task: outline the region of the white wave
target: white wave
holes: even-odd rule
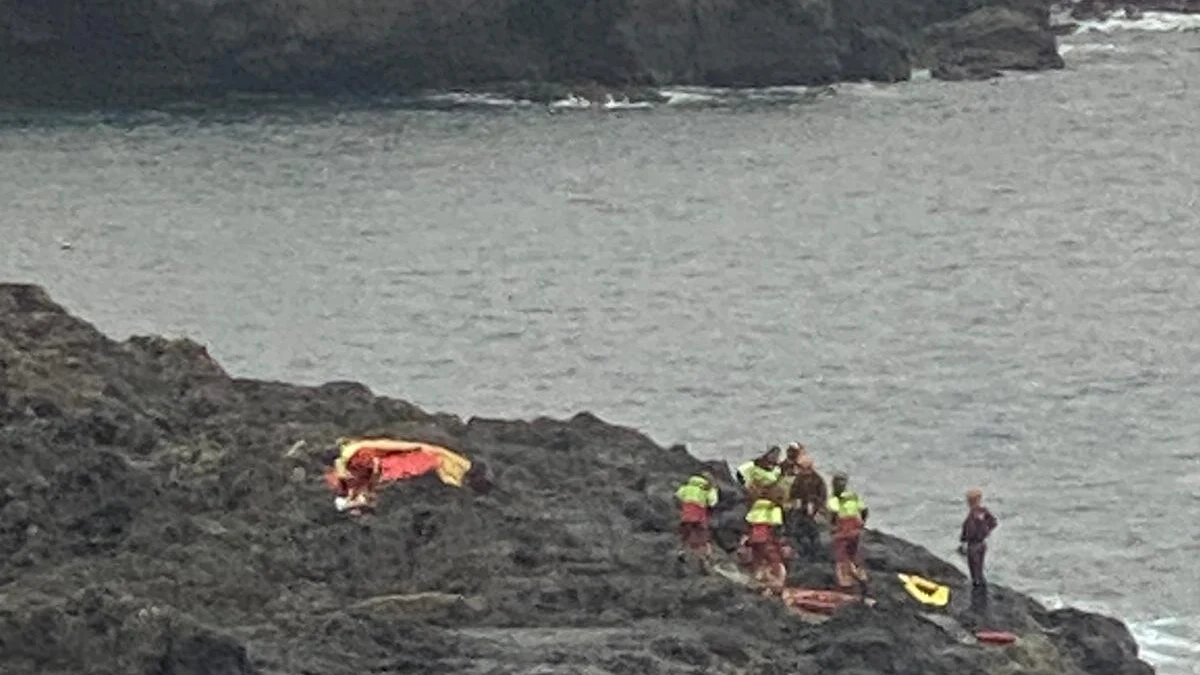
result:
[[[905,83],[892,83],[861,81],[840,82],[833,88],[838,92],[845,92],[853,95],[875,97],[885,97],[889,98],[901,96],[903,91],[897,87],[897,84],[903,85]]]
[[[711,103],[757,101],[775,102],[780,101],[786,102],[810,99],[817,96],[828,95],[835,93],[836,86],[843,86],[845,83],[837,85],[813,86],[797,85],[785,85],[762,87],[720,87],[680,86],[662,90],[658,93],[668,98],[667,105],[693,105]]]
[[[1172,616],[1134,620],[1124,620],[1139,647],[1139,654],[1142,659],[1156,668],[1164,675],[1200,675],[1200,616]],[[1059,609],[1070,606],[1082,610],[1112,616],[1113,612],[1100,603],[1068,602],[1059,595],[1038,597],[1041,603],[1051,609]]]
[[[1120,31],[1168,32],[1179,31],[1200,30],[1200,14],[1186,14],[1167,12],[1147,11],[1139,19],[1126,19],[1123,14],[1115,14],[1103,20],[1086,20],[1078,22],[1075,34],[1094,32],[1109,33]]]
[[[799,85],[793,86],[779,86],[748,88],[741,90],[741,95],[747,100],[759,101],[774,100],[784,100],[799,99],[803,97],[811,91],[810,87]]]
[[[589,109],[593,106],[590,101],[582,97],[573,94],[564,99],[554,101],[549,104],[550,108],[558,110],[580,110]]]
[[[1200,674],[1200,631],[1194,616],[1190,622],[1176,617],[1168,617],[1170,622],[1164,625],[1162,619],[1142,622],[1129,622],[1130,631],[1139,645],[1141,658],[1166,673],[1169,668],[1171,673],[1186,673],[1190,675]]]
[[[530,101],[513,99],[485,93],[451,92],[430,94],[423,97],[427,101],[451,103],[455,104],[497,107],[507,107],[532,105]]]
[[[629,110],[648,109],[654,107],[651,103],[646,101],[632,102],[626,97],[616,101],[611,95],[607,95],[606,100],[601,107],[605,110]]]
[[[597,109],[606,111],[652,109],[654,104],[646,101],[632,102],[626,96],[618,100],[607,94],[604,102],[596,102],[577,95],[573,94],[566,98],[550,102],[549,107],[556,110],[588,110]]]
[[[1110,43],[1081,43],[1077,44],[1059,44],[1059,53],[1064,56],[1071,53],[1085,54],[1098,53],[1109,53],[1121,51],[1117,45]]]
[[[711,103],[718,100],[721,91],[717,89],[698,87],[682,87],[676,89],[662,90],[660,93],[667,98],[666,105],[691,105]]]
[[[774,95],[780,94],[787,95],[795,95],[800,96],[805,94],[812,90],[811,87],[803,85],[778,85],[776,86],[763,87],[752,89],[752,91]]]

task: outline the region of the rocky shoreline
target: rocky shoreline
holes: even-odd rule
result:
[[[675,562],[675,512],[671,498],[677,482],[703,465],[681,446],[661,447],[634,430],[608,424],[585,412],[567,420],[503,421],[430,413],[346,381],[311,387],[233,378],[192,341],[143,336],[116,343],[58,305],[37,286],[0,284],[0,484],[0,669],[7,674],[231,675],[405,673],[734,673],[950,675],[1152,675],[1125,626],[1114,619],[1071,609],[1051,611],[1013,589],[994,587],[988,607],[971,605],[961,572],[921,547],[871,530],[866,553],[876,607],[846,607],[825,622],[804,622],[774,602],[720,577],[692,574]],[[451,488],[429,476],[387,487],[376,515],[363,522],[335,512],[320,473],[334,438],[360,434],[384,434],[446,445],[486,464],[495,487],[484,495]],[[934,611],[914,602],[894,579],[897,572],[916,573],[953,587],[950,606]],[[737,486],[725,479],[717,538],[731,548],[740,519]],[[790,582],[825,587],[833,581],[828,558],[795,564]],[[1020,641],[1003,647],[974,644],[969,633],[977,627],[1013,631]]]
[[[218,98],[243,92],[325,96],[375,96],[525,82],[539,87],[600,88],[616,91],[632,88],[691,85],[738,87],[823,84],[852,80],[895,81],[907,79],[914,68],[931,69],[937,77],[953,79],[990,77],[1000,71],[1062,68],[1045,0],[988,0],[965,3],[949,0],[704,0],[686,4],[667,0],[497,0],[493,2],[386,0],[329,3],[318,0],[101,0],[0,0],[0,103],[33,105],[126,104]]]

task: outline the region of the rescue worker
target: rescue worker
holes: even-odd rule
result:
[[[373,509],[382,472],[380,458],[373,452],[361,450],[347,458],[340,456],[335,462],[334,477],[337,482],[338,497],[334,502],[339,511],[346,511],[355,516],[361,515],[366,510]],[[339,439],[339,446],[344,444],[343,439]]]
[[[987,584],[984,573],[984,562],[987,548],[986,541],[991,532],[999,525],[991,511],[982,505],[982,490],[973,487],[966,493],[968,512],[961,529],[959,552],[966,557],[973,587],[984,589]]]
[[[775,484],[781,476],[781,471],[779,467],[779,457],[780,449],[775,445],[762,455],[739,466],[736,472],[738,479],[747,489],[750,503],[756,498],[756,490]]]
[[[813,557],[818,549],[818,538],[819,532],[817,518],[826,510],[828,491],[824,480],[815,469],[812,457],[802,453],[796,461],[789,492],[789,509],[785,517],[789,536],[808,557]]]
[[[764,487],[753,501],[745,519],[749,527],[745,540],[745,545],[749,551],[749,563],[752,579],[765,595],[779,594],[783,589],[787,574],[785,563],[785,547],[779,537],[779,531],[783,524],[783,509],[781,505],[786,499],[786,495],[777,487]]]
[[[681,541],[680,559],[682,560],[688,551],[698,556],[703,566],[706,570],[712,561],[711,535],[709,525],[711,510],[718,502],[719,494],[713,474],[708,470],[690,477],[676,490],[675,497],[680,505],[680,518],[679,533]]]
[[[785,458],[780,465],[783,474],[788,475],[795,475],[799,460],[807,455],[807,448],[801,443],[797,441],[788,445]]]
[[[852,588],[857,581],[865,594],[867,578],[861,546],[861,536],[868,514],[868,508],[862,499],[855,493],[847,489],[848,477],[845,473],[839,472],[833,476],[831,483],[831,495],[827,502],[832,528],[832,547],[837,583],[840,588]]]

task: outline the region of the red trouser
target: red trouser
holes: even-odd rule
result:
[[[688,522],[681,522],[679,528],[679,535],[684,546],[691,549],[702,552],[707,551],[710,540],[710,534],[709,529],[706,523]]]
[[[750,566],[752,573],[756,580],[769,589],[779,591],[785,583],[787,571],[783,561],[783,553],[781,543],[777,537],[772,526],[763,524],[752,524],[747,539],[747,545],[750,550]]]
[[[752,566],[756,568],[776,565],[782,563],[782,553],[780,545],[771,525],[755,524],[751,526],[748,538],[748,543],[753,554]]]
[[[833,552],[837,582],[840,587],[852,587],[856,580],[863,581],[867,579],[862,559],[862,552],[860,544],[862,529],[862,524],[860,520],[845,519],[838,521],[831,541]]]
[[[708,525],[708,509],[701,505],[692,503],[682,504],[680,515],[679,535],[684,546],[699,552],[704,553],[708,551],[710,539],[710,533]]]

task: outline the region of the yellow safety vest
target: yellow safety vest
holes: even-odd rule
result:
[[[687,504],[695,504],[712,508],[717,504],[719,493],[717,489],[709,485],[707,480],[700,476],[692,476],[681,486],[677,489],[675,496],[681,502]]]
[[[761,468],[751,460],[738,467],[738,473],[742,476],[747,488],[757,485],[771,485],[780,479],[782,470],[778,467],[769,470]]]
[[[746,516],[746,522],[753,525],[765,524],[775,526],[781,526],[783,523],[783,511],[781,507],[772,501],[763,499],[759,499],[754,502]]]
[[[854,493],[849,491],[845,491],[839,496],[830,496],[827,502],[827,508],[831,513],[835,514],[840,518],[856,518],[861,517],[861,513],[865,508],[865,503]]]
[[[334,465],[335,475],[339,478],[343,478],[347,477],[347,471],[346,467],[349,460],[358,449],[360,445],[347,439],[338,439],[339,453]]]

